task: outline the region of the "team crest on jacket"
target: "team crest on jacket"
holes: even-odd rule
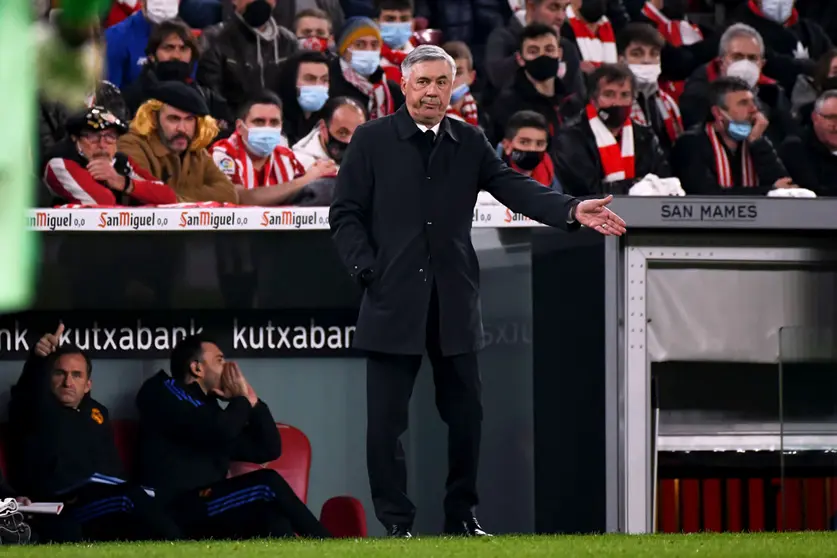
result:
[[[199,492],[199,497],[205,498],[210,496],[212,492],[212,488],[205,488]]]
[[[102,412],[97,408],[93,408],[91,412],[91,418],[98,424],[103,424],[104,420],[104,418]]]

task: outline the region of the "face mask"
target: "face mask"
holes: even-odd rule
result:
[[[347,148],[349,144],[341,141],[333,137],[329,131],[328,137],[329,138],[326,144],[326,151],[331,158],[338,164],[340,164]]]
[[[761,8],[762,14],[768,19],[780,24],[784,24],[791,16],[793,8],[793,0],[763,0]]]
[[[744,122],[738,122],[734,121],[726,114],[723,115],[728,120],[727,129],[727,134],[735,141],[743,141],[748,138],[752,130],[752,123],[748,121]]]
[[[629,67],[640,85],[656,84],[661,74],[661,64],[630,64]]]
[[[329,41],[327,38],[317,37],[308,37],[306,38],[299,38],[298,42],[300,50],[310,50],[320,52],[326,52],[329,47]]]
[[[410,39],[412,35],[412,22],[385,22],[380,24],[380,30],[383,41],[391,48],[396,49],[404,46]]]
[[[605,4],[604,0],[583,0],[582,6],[578,10],[579,14],[583,17],[586,22],[591,23],[598,22],[605,14]]]
[[[255,0],[255,1],[247,5],[242,15],[242,18],[248,26],[255,29],[260,28],[268,22],[272,14],[272,9],[266,0]]]
[[[726,75],[732,77],[737,77],[747,82],[750,87],[755,87],[761,74],[759,67],[754,62],[747,60],[741,60],[731,63],[726,71]]]
[[[686,18],[687,4],[687,0],[664,0],[664,4],[661,11],[668,18],[672,20],[682,20]]]
[[[465,95],[469,93],[470,89],[468,84],[463,84],[453,90],[451,96],[451,104],[455,104],[459,102]]]
[[[273,153],[274,149],[283,143],[283,138],[280,128],[266,127],[253,127],[248,129],[248,136],[246,142],[248,146],[254,154],[260,157],[266,157]]]
[[[322,85],[304,85],[300,87],[299,95],[297,99],[300,106],[304,111],[313,112],[319,111],[323,107],[329,96],[328,86]]]
[[[179,6],[178,0],[147,0],[145,14],[150,21],[156,24],[176,18],[178,14]]]
[[[631,106],[618,106],[615,105],[598,109],[598,116],[607,127],[611,129],[615,129],[624,125],[631,109]]]
[[[351,60],[350,65],[354,71],[364,77],[368,77],[376,71],[380,65],[380,52],[378,51],[358,50],[350,49],[351,55]]]
[[[153,71],[159,81],[177,81],[184,82],[191,77],[192,64],[178,60],[168,60],[170,61],[156,62],[153,67]]]
[[[514,149],[509,157],[510,161],[514,163],[519,168],[526,171],[531,171],[537,167],[541,162],[543,158],[544,152],[534,151],[525,151]]]
[[[545,54],[534,59],[525,61],[525,70],[535,81],[544,81],[550,78],[557,77],[560,62],[558,58],[554,58]]]

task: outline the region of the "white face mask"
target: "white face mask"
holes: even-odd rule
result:
[[[739,60],[729,65],[726,72],[726,76],[736,77],[740,78],[747,82],[750,87],[755,87],[760,77],[761,71],[758,65],[751,61],[747,60]]]
[[[661,64],[629,64],[629,67],[640,85],[656,84],[661,74]]]
[[[173,19],[178,16],[179,4],[179,0],[147,0],[145,12],[147,18],[152,22],[158,24],[164,21]]]
[[[791,16],[794,5],[794,0],[762,0],[761,11],[765,17],[779,24],[784,24]]]

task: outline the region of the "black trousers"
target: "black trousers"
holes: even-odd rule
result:
[[[423,356],[369,353],[367,361],[367,464],[372,498],[377,518],[385,525],[412,525],[416,508],[407,495],[407,475],[404,451],[399,437],[408,429],[409,403]],[[442,419],[448,427],[448,471],[444,509],[447,520],[461,520],[471,517],[478,502],[476,486],[482,422],[481,385],[476,353],[468,353],[452,356],[442,356],[440,350],[438,296],[434,285],[427,320],[426,350],[433,369],[436,405]]]
[[[330,534],[296,495],[281,475],[270,469],[261,470],[223,480],[210,486],[195,490],[176,498],[169,508],[175,520],[182,529],[186,537],[192,539],[244,539],[262,537],[292,537],[298,534],[305,537],[330,538]]]
[[[181,538],[180,530],[161,505],[137,485],[128,484],[112,485],[90,483],[55,500],[65,502],[65,508],[59,516],[33,515],[29,519],[41,542],[63,543],[89,541],[144,540],[175,540]]]

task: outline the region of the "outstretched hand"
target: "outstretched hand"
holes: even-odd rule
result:
[[[575,217],[580,224],[607,236],[615,235],[620,236],[626,232],[626,224],[621,218],[606,207],[614,198],[610,195],[602,199],[591,199],[582,201],[576,208]]]

